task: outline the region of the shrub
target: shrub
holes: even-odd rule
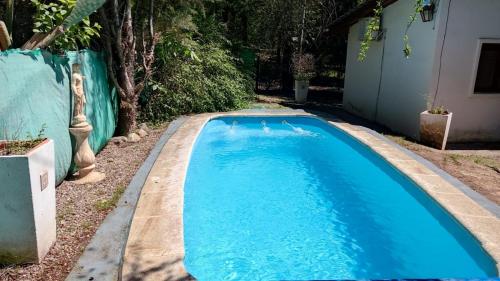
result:
[[[253,83],[250,76],[240,69],[241,62],[232,56],[230,52],[216,43],[209,43],[205,45],[198,45],[195,41],[185,45],[176,45],[168,40],[163,40],[158,47],[159,52],[168,58],[157,58],[157,71],[153,80],[146,88],[140,99],[141,109],[141,120],[153,122],[161,122],[182,114],[233,110],[244,107],[253,96]],[[165,48],[175,48],[176,52],[164,52]]]
[[[11,134],[8,133],[6,124],[2,124],[2,132],[0,135],[0,156],[9,155],[23,155],[25,154],[38,145],[43,142],[45,138],[44,135],[47,128],[46,124],[43,124],[37,135],[35,136],[28,132],[26,136],[26,139],[22,140],[20,138],[20,128]],[[1,140],[2,138],[2,134],[5,140]]]
[[[444,115],[448,114],[448,111],[442,106],[436,106],[438,107],[434,107],[429,110],[429,113],[434,114]]]

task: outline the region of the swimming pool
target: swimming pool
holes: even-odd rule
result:
[[[184,189],[184,230],[185,264],[188,271],[199,280],[284,280],[387,278],[460,278],[496,276],[495,262],[468,232],[417,186],[369,149],[339,130],[316,118],[304,117],[221,117],[209,121],[200,133],[192,153]]]

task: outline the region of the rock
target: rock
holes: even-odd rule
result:
[[[146,123],[141,123],[138,127],[138,128],[143,130],[147,132],[148,134],[150,131],[150,130]]]
[[[82,185],[99,182],[105,178],[105,174],[103,173],[92,171],[92,172],[85,176],[86,177],[76,179],[71,181],[73,184]]]
[[[136,143],[134,142],[139,142],[141,138],[140,137],[138,134],[134,133],[130,133],[127,137],[127,141],[129,142]]]
[[[123,136],[119,136],[111,138],[111,142],[113,142],[115,144],[120,144],[126,142],[127,142],[127,137]]]
[[[147,131],[143,129],[138,129],[136,133],[142,138],[148,135]]]

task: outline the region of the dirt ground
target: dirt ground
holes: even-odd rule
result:
[[[470,150],[466,144],[457,146],[450,145],[451,149],[443,151],[427,147],[397,135],[385,135],[390,139],[430,161],[481,194],[497,204],[500,204],[500,151],[498,148],[494,149],[486,149],[493,145],[470,144]]]
[[[322,94],[319,90],[315,95],[313,99],[304,105],[295,104],[292,97],[275,95],[258,95],[257,102],[253,107],[262,108],[301,108],[307,111],[314,110],[330,113],[339,117],[349,122],[367,127],[379,132],[399,144],[428,160],[458,179],[496,204],[500,204],[500,143],[479,144],[475,143],[471,144],[449,144],[447,150],[442,151],[425,146],[394,133],[385,128],[353,116],[343,110],[341,96],[336,95],[332,98],[319,98]],[[330,100],[326,104],[324,100]]]
[[[97,184],[76,185],[70,181],[65,181],[56,188],[57,226],[57,241],[40,265],[25,265],[0,268],[0,280],[4,281],[17,280],[38,280],[51,281],[64,280],[102,222],[115,206],[131,179],[147,157],[164,130],[166,125],[150,130],[150,134],[137,143],[123,143],[118,145],[111,142],[97,155],[97,171],[106,173],[106,178]]]

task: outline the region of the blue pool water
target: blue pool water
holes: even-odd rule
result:
[[[470,234],[420,189],[374,153],[339,130],[318,119],[305,117],[226,117],[210,120],[199,135],[192,154],[185,185],[184,219],[185,263],[188,271],[199,280],[282,280],[396,278],[463,278],[496,276],[496,269],[493,261]]]

